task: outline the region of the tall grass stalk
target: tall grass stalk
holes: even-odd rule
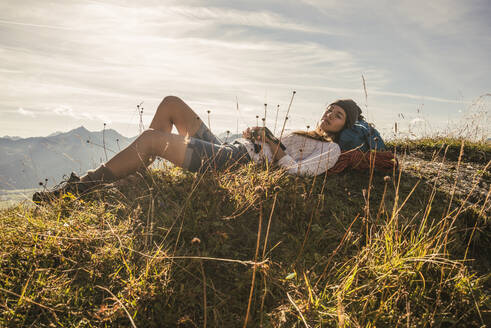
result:
[[[243,328],[247,327],[248,323],[251,304],[254,290],[255,284],[256,271],[257,265],[254,265],[253,268],[252,278],[249,296],[247,307],[246,315],[244,321]],[[257,235],[256,248],[254,257],[254,261],[256,264],[260,245],[262,220],[262,204],[260,201],[259,206],[260,206],[259,213],[258,228]]]

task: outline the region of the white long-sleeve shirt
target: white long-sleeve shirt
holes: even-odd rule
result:
[[[286,155],[277,162],[277,165],[285,169],[291,174],[313,176],[318,175],[323,173],[335,165],[341,152],[338,144],[331,142],[325,142],[292,133],[290,133],[282,137],[281,141],[286,147],[285,151]],[[262,162],[266,159],[272,162],[273,156],[271,149],[267,143],[261,143],[262,149],[258,154],[254,150],[254,144],[248,139],[241,138],[236,140],[245,146],[251,159],[255,162]]]

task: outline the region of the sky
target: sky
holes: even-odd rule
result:
[[[266,109],[266,123],[271,128],[282,125],[294,90],[295,94],[288,116],[287,128],[304,129],[308,126],[314,127],[328,104],[340,98],[352,98],[360,105],[366,117],[386,136],[394,135],[396,122],[399,134],[427,134],[439,131],[456,131],[473,124],[489,135],[489,106],[491,102],[491,0],[411,0],[391,1],[275,0],[249,1],[181,0],[100,1],[82,0],[1,0],[0,8],[0,136],[44,136],[57,131],[67,131],[82,125],[91,130],[101,130],[105,124],[126,136],[138,135],[140,120],[136,106],[142,103],[144,128],[148,126],[159,103],[168,95],[178,96],[191,106],[216,133],[240,130],[260,123]]]

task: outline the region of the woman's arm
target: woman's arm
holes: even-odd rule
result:
[[[312,153],[301,160],[296,161],[284,151],[278,141],[267,138],[261,127],[255,127],[247,130],[251,135],[255,135],[257,141],[263,141],[268,144],[273,155],[273,161],[279,166],[286,169],[288,173],[292,174],[313,176],[321,174],[334,166],[338,159],[341,151],[338,144],[332,142],[330,143],[322,143],[319,148]],[[255,130],[255,134],[251,132]]]
[[[277,162],[281,159],[287,155],[280,146],[280,144],[273,141],[269,139],[266,139],[266,143],[269,145],[273,155],[273,162]]]
[[[334,166],[338,159],[340,154],[340,148],[336,143],[330,142],[332,143],[323,143],[320,149],[299,161],[295,161],[292,157],[287,154],[278,160],[277,165],[286,169],[288,173],[292,174],[301,175],[313,176],[321,174],[325,172],[329,169]]]

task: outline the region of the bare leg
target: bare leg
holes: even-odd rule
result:
[[[117,154],[104,165],[114,174],[117,179],[122,178],[143,168],[146,168],[149,164],[149,160],[155,156],[159,156],[168,160],[178,166],[182,166],[184,159],[187,146],[187,142],[184,136],[168,133],[153,129],[146,130],[130,145]]]
[[[150,124],[150,128],[161,131],[165,133],[171,133],[174,124],[180,136],[194,136],[198,131],[202,131],[201,127],[203,122],[197,114],[181,99],[175,96],[166,96],[159,105]],[[138,171],[143,172],[150,165],[154,162],[156,155],[152,155],[148,159],[145,165],[138,169]]]
[[[105,165],[118,179],[138,171],[143,172],[154,160],[157,155],[166,159],[178,166],[182,166],[184,159],[187,146],[186,137],[193,136],[213,142],[215,138],[207,128],[203,128],[204,123],[196,113],[183,101],[179,98],[174,96],[167,96],[162,101],[158,107],[152,121],[149,129],[145,131],[129,146],[110,159]],[[177,128],[179,135],[171,134],[173,124]],[[90,178],[83,176],[82,181]]]
[[[150,129],[142,133],[132,144],[122,151],[114,156],[106,165],[113,173],[117,178],[121,178],[137,171],[143,172],[148,166],[152,164],[156,156],[162,157],[172,162],[176,165],[181,166],[183,161],[186,145],[183,138],[171,134],[172,126],[175,125],[180,136],[193,136],[200,128],[202,121],[196,113],[183,101],[179,98],[174,96],[167,96],[162,101],[158,107],[150,125]]]
[[[158,107],[149,128],[161,131],[165,133],[171,133],[172,127],[174,124],[178,131],[179,135],[186,136],[193,136],[199,129],[202,123],[202,121],[198,115],[183,101],[179,98],[174,96],[166,96]]]
[[[174,96],[166,96],[159,106],[149,127],[163,132],[170,133],[172,129],[172,125],[175,125],[178,131],[179,135],[185,136],[189,136],[217,144],[222,142],[213,135],[213,134],[196,113],[183,101],[179,98]]]

